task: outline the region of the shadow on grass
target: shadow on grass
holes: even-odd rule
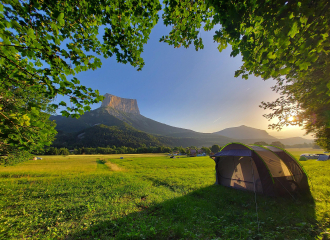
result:
[[[148,196],[141,196],[141,202],[135,203],[139,211],[132,213],[120,218],[97,222],[73,233],[67,236],[66,239],[314,239],[318,234],[317,223],[315,217],[315,205],[311,198],[297,200],[281,198],[274,198],[257,195],[258,213],[258,219],[256,211],[255,196],[252,192],[240,191],[216,185],[214,185],[192,192],[184,196],[166,201],[156,204],[148,201]]]

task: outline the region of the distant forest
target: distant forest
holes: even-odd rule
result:
[[[35,154],[44,155],[68,155],[72,154],[76,155],[85,154],[125,154],[148,153],[164,153],[189,154],[190,149],[200,150],[196,146],[192,146],[185,148],[181,147],[174,147],[174,148],[163,146],[148,146],[150,147],[144,146],[136,148],[129,147],[123,146],[118,147],[114,146],[110,147],[99,147],[93,148],[87,147],[75,148],[71,150],[67,148],[62,147],[62,148],[51,147],[47,148],[42,151],[35,152]],[[201,152],[208,154],[212,152],[219,152],[222,147],[218,145],[214,145],[210,147],[204,147],[200,148]]]
[[[41,151],[35,152],[35,154],[52,155],[68,155],[73,154],[77,155],[84,154],[125,154],[148,153],[175,153],[188,154],[190,149],[196,149],[194,150],[200,149],[195,146],[185,147],[187,148],[179,147],[173,147],[173,148],[166,146],[151,146],[147,147],[144,143],[142,146],[137,148],[122,146],[118,147],[114,145],[110,147],[111,146],[103,147],[85,147],[69,149],[64,147],[59,148],[55,147],[48,147]],[[282,148],[309,148],[320,149],[320,147],[314,143],[307,144],[309,143],[291,145],[287,145],[284,147],[284,145],[280,146],[274,143],[268,144],[264,142],[256,142],[253,144],[262,145],[270,145],[277,146]],[[204,153],[209,154],[212,152],[218,152],[222,147],[218,145],[214,145],[210,147],[204,147],[200,148]]]
[[[89,147],[76,148],[72,150],[70,150],[66,148],[61,148],[51,147],[44,150],[44,152],[40,152],[37,154],[52,155],[68,155],[73,154],[77,155],[84,154],[124,154],[145,153],[170,153],[172,152],[172,148],[168,147],[143,147],[135,148],[122,146],[120,147],[113,146],[111,147],[105,147],[87,148]]]

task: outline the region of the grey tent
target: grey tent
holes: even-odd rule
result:
[[[329,156],[324,154],[320,154],[318,157],[317,161],[325,161],[329,160]]]
[[[309,187],[306,173],[297,160],[284,150],[273,146],[268,146],[246,145],[239,143],[230,143],[221,149],[221,151],[211,156],[214,160],[216,164],[216,183],[232,188],[258,192],[271,196],[282,196],[298,192],[302,193],[309,192]]]

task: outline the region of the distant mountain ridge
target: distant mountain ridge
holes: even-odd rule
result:
[[[242,125],[238,127],[227,128],[223,130],[214,133],[217,134],[231,138],[238,139],[267,139],[272,140],[276,139],[276,138],[270,135],[264,130],[256,129],[257,128],[248,127],[244,125]]]
[[[61,116],[51,116],[50,119],[56,121],[56,128],[59,132],[56,143],[59,146],[65,143],[69,146],[93,146],[97,143],[103,147],[105,143],[117,145],[125,143],[131,146],[138,146],[138,142],[144,144],[148,143],[153,146],[157,144],[162,144],[166,146],[181,146],[185,147],[194,145],[198,147],[207,146],[211,146],[215,144],[222,146],[230,142],[240,142],[248,144],[252,144],[258,141],[264,141],[270,144],[271,142],[280,141],[285,145],[289,145],[314,142],[311,140],[297,137],[299,138],[278,139],[270,135],[264,130],[248,127],[243,125],[238,127],[229,128],[213,133],[202,133],[187,129],[170,126],[156,121],[141,115],[138,107],[137,100],[121,98],[107,93],[103,102],[100,108],[87,112],[78,119],[68,118]],[[85,139],[80,137],[85,135]]]
[[[285,145],[292,145],[299,144],[310,143],[314,143],[314,140],[312,139],[307,139],[300,137],[290,137],[292,138],[278,139],[278,140]]]
[[[272,142],[279,141],[285,145],[303,144],[306,143],[312,143],[315,141],[312,139],[307,139],[300,137],[283,138],[281,139],[274,137],[268,134],[267,131],[242,125],[238,127],[227,128],[223,130],[216,132],[215,133],[215,134],[219,134],[227,137],[237,139],[241,142],[247,144],[251,144],[251,143],[263,141],[269,144]]]
[[[96,130],[95,126],[102,124],[109,127],[117,126],[123,128],[122,133],[129,130],[131,135],[132,129],[127,128],[126,123],[137,131],[141,131],[156,136],[163,138],[159,142],[166,144],[169,146],[189,146],[194,145],[199,147],[204,146],[210,146],[214,144],[224,145],[229,142],[233,141],[233,139],[210,133],[201,133],[186,129],[170,126],[166,124],[158,122],[141,115],[137,103],[136,99],[127,99],[118,97],[107,93],[103,102],[100,108],[87,112],[78,119],[68,118],[60,116],[51,116],[50,119],[56,121],[56,129],[61,132],[61,138],[63,139],[65,134],[72,136],[79,132],[79,134],[87,131],[87,129],[92,128]],[[115,129],[102,128],[108,132],[108,136],[110,136],[110,131]],[[147,137],[148,136],[139,134],[140,138],[141,136]],[[76,140],[79,142],[86,142],[80,140]],[[92,130],[88,130],[89,134]],[[141,138],[141,142],[145,141]]]

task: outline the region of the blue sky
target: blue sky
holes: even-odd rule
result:
[[[214,31],[200,33],[205,45],[203,50],[196,51],[192,45],[189,49],[181,48],[175,48],[159,41],[160,37],[168,33],[171,29],[164,26],[161,19],[152,31],[149,41],[144,47],[143,57],[146,64],[142,71],[138,71],[130,65],[117,63],[115,58],[102,59],[102,67],[94,71],[82,72],[76,76],[85,86],[100,90],[100,94],[109,93],[124,98],[137,99],[138,104],[141,114],[154,120],[173,126],[185,128],[200,132],[215,132],[230,127],[244,125],[268,131],[273,136],[282,138],[299,136],[308,138],[312,136],[303,136],[305,132],[297,127],[289,127],[280,132],[267,130],[268,122],[262,115],[268,112],[258,107],[261,101],[273,101],[279,96],[269,88],[276,83],[271,80],[266,81],[251,75],[248,80],[234,77],[234,73],[241,65],[241,57],[230,58],[230,47],[219,54],[217,45],[212,38]],[[102,104],[94,104],[91,109],[97,108]],[[58,103],[63,98],[57,98]]]

